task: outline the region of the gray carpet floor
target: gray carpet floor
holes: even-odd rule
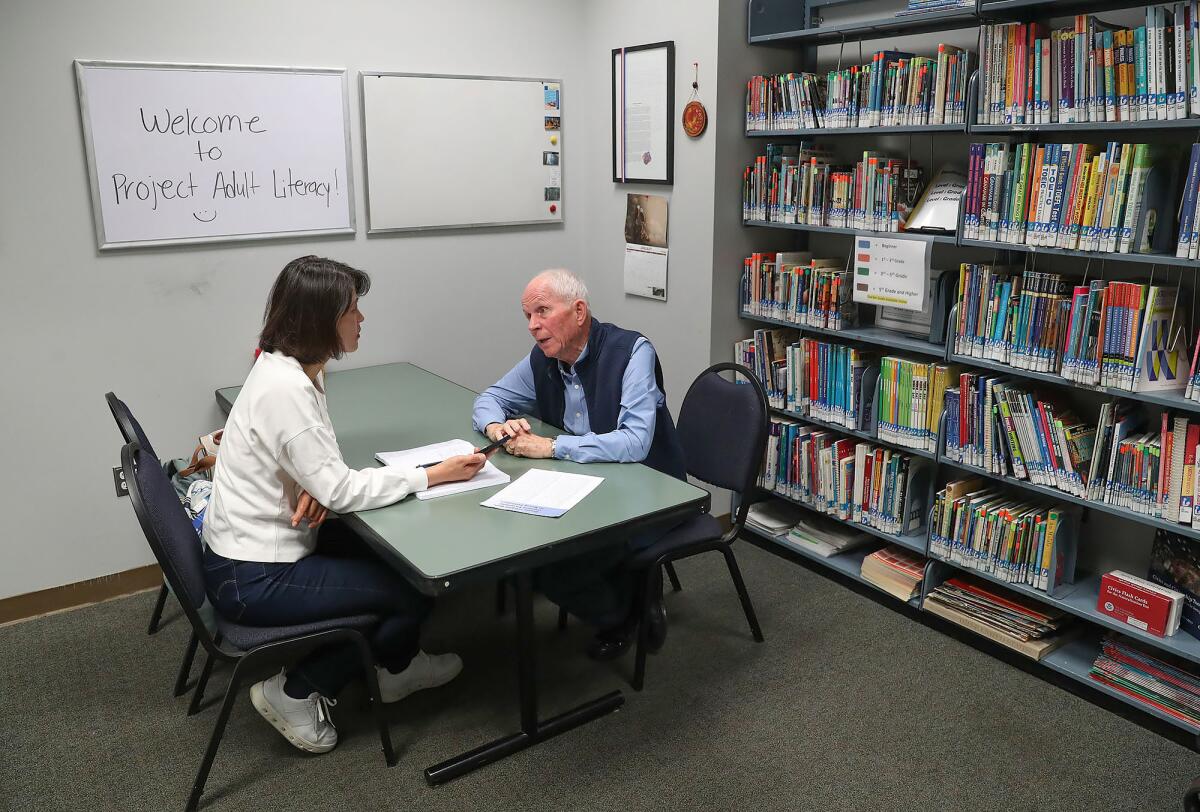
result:
[[[1200,757],[1186,748],[805,569],[746,544],[738,552],[768,640],[753,644],[720,556],[689,560],[678,567],[685,591],[669,596],[670,635],[665,649],[649,661],[646,691],[627,695],[623,710],[439,788],[425,786],[422,768],[517,728],[510,620],[496,619],[489,590],[444,599],[426,633],[426,649],[460,651],[467,668],[453,684],[409,698],[388,709],[401,763],[387,770],[357,688],[349,688],[334,712],[342,741],[331,754],[312,758],[293,749],[240,699],[200,807],[207,810],[722,809],[793,810],[1180,810],[1183,790],[1200,768]],[[144,633],[154,594],[147,593],[0,629],[0,805],[11,810],[181,810],[215,717],[215,706],[190,719],[169,689],[188,632],[177,606],[168,603],[165,627],[153,638]],[[624,684],[633,658],[597,666],[580,654],[588,633],[575,623],[564,633],[555,631],[553,607],[539,601],[541,700],[546,716]],[[227,672],[217,671],[210,694],[219,696]]]

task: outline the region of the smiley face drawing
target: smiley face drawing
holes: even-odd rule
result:
[[[199,221],[205,223],[209,223],[216,219],[217,214],[217,210],[203,210],[199,212],[193,212],[192,216]],[[212,215],[205,217],[200,215]]]

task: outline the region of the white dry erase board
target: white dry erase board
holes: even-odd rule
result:
[[[360,75],[363,124],[363,150],[366,170],[368,233],[431,229],[559,223],[563,221],[561,81],[552,79],[417,74],[362,71]]]
[[[354,233],[354,216],[346,72],[340,69],[78,61],[75,67],[99,248],[106,249],[184,243]]]

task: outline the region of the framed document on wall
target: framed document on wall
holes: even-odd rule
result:
[[[673,184],[674,56],[674,41],[668,41],[612,50],[613,164],[613,182],[619,182]]]

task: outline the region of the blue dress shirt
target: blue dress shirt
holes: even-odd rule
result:
[[[582,462],[642,462],[649,452],[654,435],[656,407],[666,399],[654,380],[655,354],[653,347],[645,337],[638,337],[623,376],[617,428],[603,435],[592,432],[582,382],[573,368],[557,362],[565,389],[564,429],[571,434],[559,435],[555,447],[555,458]],[[473,428],[481,432],[491,423],[501,423],[518,415],[532,413],[536,406],[536,396],[532,370],[528,356],[520,361],[499,381],[477,397],[473,410]],[[586,344],[577,361],[586,357],[588,350]]]

